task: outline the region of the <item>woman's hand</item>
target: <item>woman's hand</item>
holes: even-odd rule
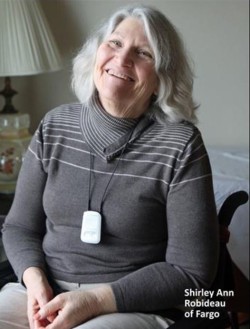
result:
[[[108,285],[104,285],[95,289],[86,291],[75,291],[63,293],[57,296],[52,300],[41,308],[34,317],[35,321],[41,324],[37,329],[69,329],[85,322],[90,319],[102,314],[112,313],[117,312],[115,300],[112,290]],[[42,325],[42,322],[48,320],[52,322],[47,325]]]
[[[23,275],[23,281],[27,289],[27,296],[28,300],[27,309],[30,328],[36,329],[42,326],[45,326],[53,321],[53,317],[48,317],[48,319],[43,319],[42,321],[38,321],[34,320],[34,315],[45,305],[53,298],[53,292],[50,286],[44,273],[41,269],[35,267],[31,267],[26,269]]]

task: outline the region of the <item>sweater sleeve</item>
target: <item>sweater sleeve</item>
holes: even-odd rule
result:
[[[42,240],[45,233],[45,215],[43,209],[43,192],[47,177],[43,167],[43,143],[42,122],[37,131],[33,137],[26,153],[24,159],[19,175],[13,203],[9,212],[2,230],[4,247],[8,258],[20,282],[21,282],[23,273],[25,269],[31,266],[39,267],[45,270],[45,262],[42,247]]]
[[[218,259],[218,224],[212,182],[210,163],[199,131],[195,127],[195,132],[182,152],[177,159],[171,182],[167,191],[166,206],[166,213],[168,233],[165,261],[152,264],[122,278],[111,285],[115,295],[119,312],[139,311],[146,312],[176,307],[184,302],[184,292],[186,288],[192,289],[199,288],[209,288],[215,276]]]

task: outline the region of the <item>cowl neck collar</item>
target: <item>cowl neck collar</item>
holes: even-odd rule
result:
[[[81,121],[82,131],[86,141],[89,146],[91,152],[96,153],[104,159],[108,161],[112,160],[121,153],[120,152],[127,143],[137,138],[139,132],[154,121],[146,116],[136,119],[126,118],[118,118],[111,115],[104,110],[99,102],[97,97],[94,97],[90,102],[88,106],[83,106]]]

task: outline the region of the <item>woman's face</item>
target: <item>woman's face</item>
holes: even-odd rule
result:
[[[118,25],[114,31],[98,48],[94,72],[94,79],[95,85],[98,91],[100,100],[106,111],[115,116],[126,117],[138,117],[147,110],[149,104],[153,93],[157,92],[158,84],[158,79],[154,67],[154,57],[153,52],[146,37],[142,23],[138,19],[132,18],[127,18]]]

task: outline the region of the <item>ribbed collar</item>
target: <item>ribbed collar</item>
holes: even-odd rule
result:
[[[129,139],[130,142],[136,138],[141,130],[150,124],[151,120],[145,116],[139,119],[118,118],[112,116],[105,111],[100,104],[97,98],[93,98],[91,101],[89,106],[84,106],[82,113],[81,121],[82,131],[91,151],[97,154],[108,161],[110,161],[118,155]]]

